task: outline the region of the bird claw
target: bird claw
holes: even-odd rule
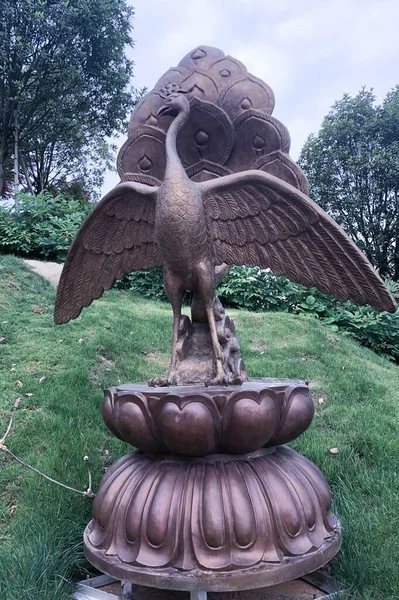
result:
[[[168,381],[167,378],[153,378],[148,381],[148,385],[151,387],[165,387],[168,385]]]
[[[150,379],[147,384],[151,387],[160,387],[175,386],[179,385],[175,377],[170,377],[166,378],[156,378]]]
[[[229,383],[229,377],[224,374],[220,375],[218,375],[214,378],[205,380],[205,385],[206,387],[213,386],[227,386]]]
[[[233,385],[242,385],[244,381],[244,378],[240,375],[236,375],[232,377],[231,377],[229,381],[230,384]]]
[[[217,386],[238,385],[242,385],[244,380],[242,376],[237,374],[231,376],[224,374],[222,374],[210,379],[205,380],[205,384],[207,387],[212,386]]]

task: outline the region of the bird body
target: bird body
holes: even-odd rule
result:
[[[197,185],[189,179],[183,169],[175,170],[163,181],[158,191],[155,218],[155,235],[160,252],[163,257],[164,266],[171,269],[184,278],[190,278],[196,264],[210,255],[205,211],[202,197]]]
[[[166,162],[165,177],[158,190],[155,217],[155,235],[165,268],[170,269],[181,278],[185,288],[194,292],[195,282],[194,271],[197,264],[202,261],[210,258],[206,218],[202,195],[198,186],[189,179],[182,165],[176,149],[176,141],[178,132],[187,120],[190,110],[189,102],[182,96],[175,99],[178,103],[178,107],[174,109],[178,113],[169,129],[166,140]],[[165,114],[168,108],[161,107],[161,114]],[[174,105],[171,101],[172,114]]]
[[[169,96],[164,106],[160,109],[159,114],[170,114],[175,117],[166,137],[166,167],[164,180],[158,189],[155,216],[155,237],[160,252],[163,257],[165,290],[172,307],[174,316],[171,365],[167,383],[172,384],[177,382],[175,374],[178,362],[177,345],[179,340],[182,300],[186,291],[190,291],[201,297],[208,320],[216,362],[216,376],[212,383],[221,383],[225,381],[222,355],[217,335],[213,305],[215,297],[215,268],[212,251],[213,245],[209,236],[205,208],[200,186],[189,179],[182,165],[176,149],[176,141],[178,132],[187,120],[190,112],[190,105],[186,98],[180,94],[174,94]]]

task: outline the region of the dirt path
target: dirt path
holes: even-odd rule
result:
[[[25,259],[24,262],[31,269],[50,281],[54,287],[57,287],[61,275],[63,264],[59,264],[54,262],[46,262],[35,260],[31,260]]]

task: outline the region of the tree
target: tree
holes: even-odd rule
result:
[[[375,106],[375,96],[372,90],[362,89],[356,96],[344,95],[342,99],[335,103],[329,113],[324,119],[319,133],[308,138],[302,150],[299,161],[309,179],[312,198],[335,219],[366,254],[370,261],[383,277],[399,278],[399,85],[388,93],[381,106]]]
[[[37,195],[45,189],[56,193],[65,189],[78,186],[85,190],[84,196],[88,199],[96,198],[95,190],[102,186],[105,171],[113,168],[114,151],[115,147],[107,143],[101,133],[95,133],[75,139],[71,134],[67,140],[54,140],[50,138],[43,140],[33,140],[30,144],[30,151],[21,155],[21,165],[29,191]]]
[[[134,65],[125,55],[125,46],[133,44],[130,34],[133,11],[124,0],[1,0],[0,41],[0,193],[4,186],[4,175],[10,168],[12,155],[21,156],[21,170],[37,192],[48,186],[55,171],[63,164],[62,180],[68,176],[64,168],[86,160],[85,148],[90,161],[96,156],[96,147],[104,154],[105,138],[122,130],[127,112],[134,102],[134,95],[128,87]],[[14,152],[16,132],[19,146],[18,151]]]

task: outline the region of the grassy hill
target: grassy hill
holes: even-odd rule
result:
[[[83,456],[89,455],[92,461],[95,489],[107,464],[131,449],[108,433],[101,418],[102,388],[129,381],[140,381],[166,373],[172,320],[170,305],[145,301],[126,292],[111,291],[85,311],[78,320],[63,326],[53,326],[52,315],[55,293],[50,284],[28,270],[19,259],[7,256],[0,259],[0,440],[6,428],[11,409],[17,397],[23,398],[7,446],[18,456],[58,480],[82,490],[87,486],[87,474]],[[398,557],[399,553],[399,368],[350,340],[309,318],[277,313],[253,313],[232,310],[249,376],[302,378],[310,382],[316,406],[316,415],[310,429],[292,445],[322,469],[335,495],[334,506],[343,523],[344,547],[332,564],[333,574],[350,584],[357,599],[399,599]],[[83,529],[90,518],[92,500],[74,494],[49,483],[24,469],[0,451],[0,599],[5,600],[63,600],[69,597],[73,581],[82,577],[89,566],[83,558],[81,541]],[[338,448],[338,454],[331,454],[330,448]]]

